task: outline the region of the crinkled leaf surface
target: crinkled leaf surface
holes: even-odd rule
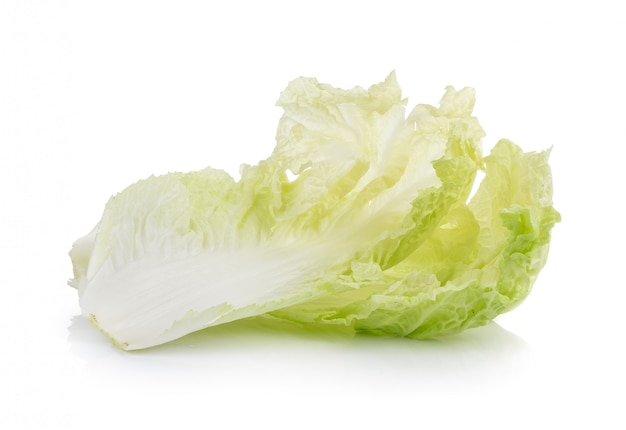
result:
[[[559,218],[551,203],[551,182],[546,153],[526,154],[509,142],[502,140],[485,160],[481,154],[482,129],[473,114],[474,90],[447,88],[439,106],[418,105],[408,113],[394,74],[371,88],[338,89],[306,77],[292,81],[277,100],[284,113],[278,125],[275,149],[268,158],[253,166],[243,165],[239,181],[217,169],[154,176],[136,183],[109,199],[100,221],[90,233],[76,242],[70,252],[75,274],[70,284],[78,290],[82,314],[124,350],[154,346],[204,328],[242,318],[262,315],[314,324],[336,324],[354,329],[422,338],[441,335],[482,324],[519,303],[527,295],[547,256],[550,229]],[[468,198],[478,169],[486,170],[486,177],[469,203]]]
[[[549,247],[550,231],[561,216],[551,207],[552,185],[547,153],[523,153],[520,148],[508,141],[501,140],[485,160],[486,174],[477,192],[468,204],[460,201],[452,207],[425,241],[409,256],[397,265],[381,273],[378,280],[370,278],[362,288],[332,294],[313,301],[274,312],[273,316],[309,323],[345,325],[360,330],[419,338],[429,338],[458,332],[464,329],[483,325],[498,315],[515,307],[528,295],[539,272],[546,262]]]

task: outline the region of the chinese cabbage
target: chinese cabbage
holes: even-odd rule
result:
[[[311,78],[296,78],[281,94],[277,104],[283,109],[272,154],[255,166],[242,165],[238,181],[223,171],[210,168],[191,173],[171,173],[140,180],[107,201],[101,220],[89,234],[75,242],[70,252],[75,274],[69,284],[78,290],[81,313],[120,347],[129,350],[154,346],[207,327],[247,317],[266,315],[317,324],[343,324],[355,329],[422,337],[432,336],[483,323],[523,299],[545,259],[550,228],[558,216],[551,208],[547,155],[526,155],[504,142],[484,161],[481,154],[482,128],[472,114],[475,93],[469,88],[458,91],[448,86],[439,106],[418,105],[408,114],[394,72],[385,81],[369,88],[337,89]],[[487,161],[487,176],[474,198],[466,204],[476,173]],[[481,317],[467,318],[473,312]]]

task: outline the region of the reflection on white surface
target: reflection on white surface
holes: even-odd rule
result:
[[[371,392],[372,388],[392,394],[444,391],[470,386],[478,390],[500,385],[518,378],[530,364],[531,350],[525,341],[494,323],[440,340],[420,341],[410,339],[348,334],[332,330],[314,332],[291,324],[257,319],[243,320],[194,333],[171,343],[140,351],[126,352],[117,349],[81,316],[75,316],[69,328],[69,340],[72,353],[85,362],[83,377],[103,381],[120,380],[132,387],[146,387],[163,384],[196,388],[209,392],[216,389],[228,392],[232,388],[241,389],[242,380],[248,391],[262,391],[265,387],[281,385],[296,390],[347,389],[354,395]]]

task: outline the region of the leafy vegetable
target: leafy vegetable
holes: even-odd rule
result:
[[[341,324],[357,329],[416,337],[431,337],[483,324],[519,303],[527,295],[547,256],[550,229],[559,218],[551,203],[551,183],[547,152],[526,154],[507,140],[499,142],[486,160],[481,155],[482,128],[472,114],[474,90],[447,88],[438,108],[419,104],[406,116],[404,100],[393,72],[385,81],[368,89],[340,90],[305,77],[292,81],[277,102],[285,110],[278,127],[276,147],[270,157],[255,166],[242,166],[239,182],[223,171],[209,168],[196,172],[153,176],[134,184],[108,200],[102,218],[91,233],[77,241],[70,252],[75,274],[69,285],[78,289],[82,313],[124,350],[155,346],[209,326],[263,314],[313,324]],[[486,165],[486,176],[474,197],[467,203],[477,171]]]

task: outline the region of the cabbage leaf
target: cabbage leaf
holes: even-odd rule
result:
[[[224,171],[211,168],[189,173],[171,173],[142,179],[108,200],[101,219],[90,233],[76,241],[70,252],[75,275],[68,284],[77,289],[82,313],[120,348],[130,350],[162,344],[195,331],[242,318],[263,315],[311,324],[338,324],[354,329],[416,337],[431,337],[483,324],[517,304],[526,296],[547,255],[550,229],[559,218],[551,203],[551,182],[546,153],[526,154],[506,140],[499,143],[488,158],[482,158],[481,141],[485,134],[473,114],[474,90],[448,87],[438,107],[420,104],[408,113],[394,72],[386,80],[369,88],[338,89],[311,78],[296,78],[281,94],[277,104],[283,109],[272,154],[256,165],[242,165],[238,181]],[[486,175],[473,199],[468,200],[477,172],[486,168]]]

